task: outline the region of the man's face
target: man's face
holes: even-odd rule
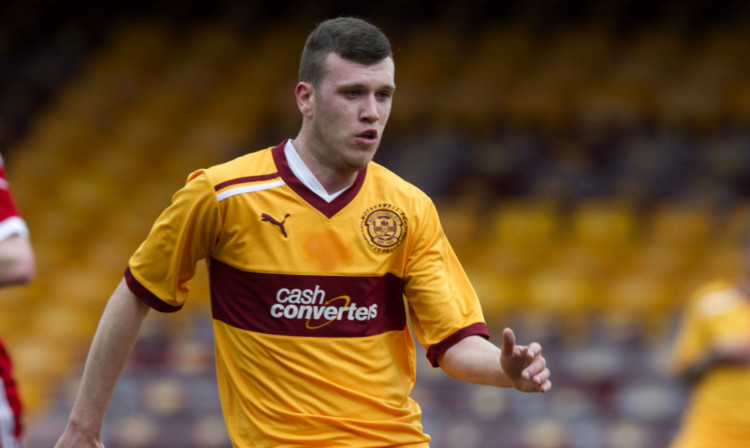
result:
[[[312,107],[311,124],[312,136],[316,142],[314,146],[315,156],[319,162],[341,173],[357,171],[366,166],[372,160],[378,147],[390,113],[393,93],[395,89],[394,78],[394,64],[392,58],[387,58],[373,64],[367,65],[347,60],[332,51],[326,58],[324,75],[312,96]]]

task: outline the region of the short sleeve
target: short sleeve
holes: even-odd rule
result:
[[[438,366],[437,357],[465,337],[475,335],[489,338],[479,300],[471,284],[441,227],[436,209],[431,201],[427,200],[410,224],[411,238],[411,245],[405,271],[405,294],[407,301],[412,325],[416,338],[427,349],[427,356],[433,366]]]
[[[702,325],[702,320],[696,312],[694,304],[690,303],[690,305],[683,310],[682,316],[673,347],[671,365],[671,369],[676,373],[683,372],[688,369],[702,357],[704,352],[705,330]]]
[[[2,158],[0,156],[0,241],[4,240],[13,235],[17,235],[28,236],[28,228],[21,216],[11,194],[9,183],[7,179]]]
[[[744,299],[735,288],[701,293],[688,302],[674,345],[672,367],[675,372],[682,372],[703,359],[712,348],[724,345],[734,345],[750,337],[750,313]]]
[[[158,217],[146,239],[131,257],[125,275],[126,282],[133,293],[156,310],[166,312],[177,311],[182,307],[188,296],[188,281],[194,276],[197,262],[209,255],[218,237],[221,221],[214,189],[204,172],[200,171],[191,175],[186,185],[173,196],[171,205]]]

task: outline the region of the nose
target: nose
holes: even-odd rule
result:
[[[379,120],[380,116],[377,100],[374,95],[367,95],[363,100],[361,104],[360,116],[360,120],[370,123],[373,123]]]

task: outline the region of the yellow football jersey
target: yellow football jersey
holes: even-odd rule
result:
[[[415,381],[415,347],[407,321],[435,367],[437,356],[467,335],[488,336],[478,299],[443,232],[434,205],[426,195],[374,161],[361,171],[353,185],[330,203],[316,195],[291,173],[282,144],[191,174],[130,261],[125,276],[131,290],[157,311],[177,311],[188,297],[188,284],[198,260],[208,260],[219,392],[226,424],[235,447],[281,447],[306,446],[345,447],[427,446],[430,437],[423,432],[420,407],[409,396]]]
[[[707,371],[693,387],[688,407],[685,412],[681,428],[671,448],[745,448],[750,446],[750,366],[730,365],[715,365]],[[717,282],[702,289],[688,302],[674,349],[674,369],[681,372],[693,364],[701,362],[712,347],[739,344],[750,345],[750,296],[733,285],[722,282]]]

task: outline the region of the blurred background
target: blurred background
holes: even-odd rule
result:
[[[694,287],[710,279],[735,275],[735,240],[750,218],[750,3],[697,0],[647,1],[480,0],[399,2],[186,0],[75,2],[28,0],[0,2],[0,146],[16,200],[30,227],[38,261],[38,277],[31,286],[0,290],[0,332],[13,358],[27,412],[28,447],[52,447],[66,422],[97,321],[130,256],[189,172],[294,137],[301,121],[293,97],[298,60],[306,35],[319,20],[342,14],[359,15],[382,27],[393,43],[398,88],[388,130],[376,159],[435,197],[445,228],[481,298],[495,341],[503,326],[512,326],[521,342],[541,341],[553,375],[554,393],[539,396],[458,383],[429,365],[421,352],[414,397],[423,405],[425,429],[434,436],[433,447],[582,448],[665,448],[678,426],[686,391],[668,372],[670,345],[682,305]],[[103,432],[107,447],[229,447],[218,402],[205,271],[192,284],[192,298],[181,312],[165,316],[152,311],[112,400]]]

